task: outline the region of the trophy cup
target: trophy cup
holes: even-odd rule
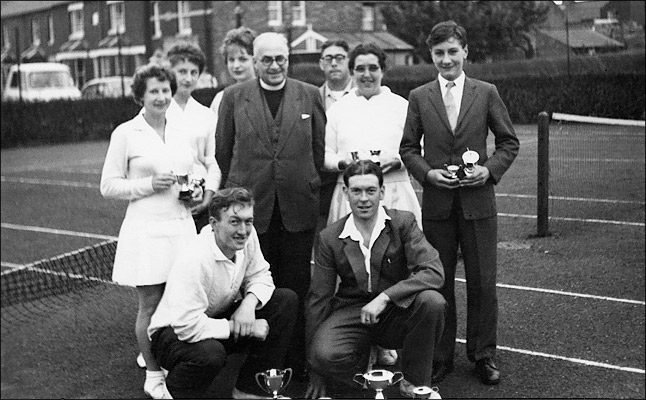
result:
[[[403,379],[403,374],[399,372],[392,373],[391,371],[380,369],[368,371],[364,374],[355,374],[353,381],[361,385],[365,388],[373,388],[376,392],[375,399],[384,399],[383,390]],[[356,379],[363,378],[363,382]]]
[[[370,160],[378,165],[380,165],[380,154],[381,150],[370,150]]]
[[[177,182],[180,186],[179,199],[182,200],[191,200],[193,193],[197,188],[199,186],[203,183],[204,179],[189,179],[189,175],[187,174],[185,175],[176,175]]]
[[[464,165],[464,172],[466,176],[474,172],[476,165],[479,159],[479,155],[476,151],[472,151],[467,148],[467,151],[463,153],[462,158]]]
[[[435,387],[432,388],[427,386],[418,386],[413,389],[413,398],[428,399],[441,399],[437,388]]]
[[[360,160],[359,153],[358,151],[352,151],[351,154],[352,161],[355,162]]]
[[[290,383],[292,375],[292,368],[288,368],[283,370],[277,369],[270,369],[263,372],[258,372],[255,376],[256,381],[261,388],[268,393],[273,396],[273,399],[286,398],[278,395],[279,391]]]
[[[446,165],[445,163],[445,167],[450,174],[451,174],[451,178],[454,179],[458,177],[458,171],[460,170],[460,166],[454,165]]]

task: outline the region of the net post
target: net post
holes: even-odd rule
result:
[[[538,158],[537,163],[537,237],[544,237],[549,235],[548,219],[549,213],[549,133],[550,115],[544,111],[538,114],[538,143],[537,154]]]

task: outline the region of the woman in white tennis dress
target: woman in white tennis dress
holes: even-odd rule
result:
[[[179,199],[180,186],[177,182],[177,176],[192,173],[193,158],[181,126],[174,126],[172,121],[167,121],[165,115],[177,87],[174,72],[154,64],[149,64],[138,69],[134,76],[133,87],[133,96],[136,102],[144,107],[144,112],[117,127],[112,133],[101,177],[101,192],[104,197],[130,201],[119,233],[112,278],[115,282],[137,288],[139,306],[135,329],[139,346],[146,363],[147,370],[144,391],[153,398],[168,398],[163,373],[150,352],[150,343],[146,332],[152,315],[161,299],[170,269],[181,252],[196,235],[189,202]],[[194,201],[201,200],[201,188],[194,195]]]
[[[408,172],[399,155],[399,147],[406,118],[408,102],[400,96],[391,92],[389,88],[381,85],[386,56],[382,49],[373,44],[358,45],[349,55],[349,64],[355,88],[332,105],[327,112],[325,164],[327,170],[340,172],[333,195],[328,220],[328,225],[349,214],[351,210],[343,188],[342,171],[355,159],[372,159],[380,163],[384,176],[385,195],[382,203],[385,207],[412,211],[421,229],[422,228],[420,203],[412,186]]]

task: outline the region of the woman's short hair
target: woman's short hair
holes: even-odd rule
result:
[[[234,205],[247,206],[253,206],[255,201],[250,190],[242,187],[234,187],[222,189],[216,192],[209,203],[208,209],[210,217],[213,217],[220,222],[221,215],[221,211],[225,211]]]
[[[253,56],[253,42],[257,35],[255,31],[249,28],[243,26],[238,28],[232,29],[227,32],[220,50],[223,55],[226,65],[228,56],[228,47],[231,45],[236,45],[244,48],[249,56]]]
[[[383,173],[380,166],[372,161],[368,160],[359,160],[352,163],[344,170],[343,175],[343,180],[346,187],[349,187],[349,181],[350,177],[358,175],[367,175],[372,174],[378,177],[379,187],[383,186]]]
[[[167,58],[172,68],[173,67],[180,62],[184,61],[193,63],[197,66],[200,74],[203,72],[206,64],[206,58],[201,49],[194,45],[189,43],[181,43],[172,47],[167,54]]]
[[[133,98],[136,104],[143,106],[143,102],[142,100],[147,88],[147,82],[149,78],[157,78],[160,82],[169,81],[172,95],[176,94],[177,86],[175,75],[171,70],[156,63],[149,63],[149,64],[139,67],[133,75],[133,82],[131,86]]]
[[[434,25],[426,41],[427,46],[430,50],[434,46],[444,42],[453,37],[458,40],[463,48],[467,45],[467,34],[465,29],[452,20],[447,20]]]
[[[348,64],[350,71],[354,71],[355,62],[356,58],[361,55],[373,54],[378,57],[378,61],[381,69],[384,70],[386,69],[386,54],[384,50],[376,44],[372,43],[358,44],[349,54],[349,64]]]

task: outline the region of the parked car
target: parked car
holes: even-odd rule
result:
[[[111,77],[106,77],[96,78],[89,81],[82,87],[81,92],[82,99],[94,99],[110,97],[111,98],[117,98],[122,96],[122,86],[125,91],[125,97],[131,97],[131,86],[133,81],[132,77],[126,76],[115,76]]]
[[[78,99],[82,96],[79,90],[75,85],[69,67],[60,63],[54,63],[46,62],[44,63],[28,63],[17,65],[12,65],[9,70],[7,77],[6,84],[2,97],[3,101],[17,101],[21,98],[25,101],[48,101],[58,99]]]

